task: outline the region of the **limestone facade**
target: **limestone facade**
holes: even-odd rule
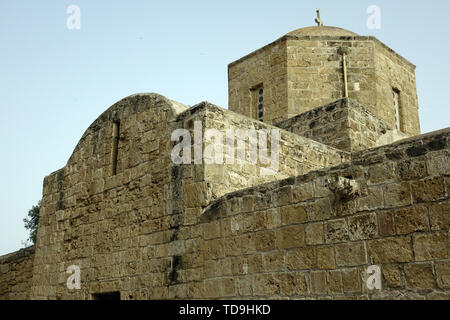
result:
[[[137,94],[119,101],[103,113],[84,133],[65,167],[45,177],[36,247],[0,258],[0,299],[94,299],[100,294],[116,292],[121,299],[273,299],[450,299],[449,189],[450,185],[450,129],[419,136],[414,66],[372,37],[362,37],[338,28],[316,27],[297,30],[229,66],[230,110],[224,110],[205,101],[190,108],[157,94]],[[204,156],[211,146],[227,151],[229,147],[225,137],[229,130],[279,131],[278,168],[273,174],[264,174],[267,165],[260,163],[211,163]],[[175,132],[189,134],[190,144],[182,156],[202,150],[202,161],[176,164],[171,157],[178,140],[172,138]],[[366,269],[374,264],[382,270],[382,289],[368,290]],[[347,46],[349,98],[342,98],[343,84],[341,58],[336,51]],[[69,266],[80,267],[81,287],[75,290],[66,287]],[[395,109],[392,93],[393,88],[401,94],[401,129],[396,128]],[[264,105],[263,119],[258,119],[255,100],[261,97]],[[252,137],[238,136],[237,140],[248,144]],[[205,131],[215,131],[215,139],[207,139]],[[201,127],[200,140],[196,140],[197,126]]]
[[[34,246],[32,246],[4,256],[0,256],[0,300],[25,300],[30,299],[31,285],[32,283],[34,255],[35,251]]]
[[[409,136],[396,130],[392,130],[390,126],[382,120],[378,118],[363,106],[351,98],[344,98],[321,107],[316,108],[275,124],[278,127],[297,134],[334,147],[340,150],[351,152],[363,150],[395,142],[395,141]]]
[[[382,43],[374,37],[361,36],[343,29],[331,27],[314,27],[299,29],[291,32],[270,44],[230,64],[228,68],[229,80],[229,109],[256,119],[258,102],[253,99],[252,88],[264,87],[263,105],[265,122],[276,123],[344,97],[343,57],[340,53],[341,48],[346,48],[347,52],[346,63],[348,87],[348,96],[359,102],[380,119],[390,125],[391,129],[395,129],[395,112],[392,101],[393,89],[399,93],[399,130],[409,136],[420,134],[418,114],[418,103],[415,76],[415,66]]]

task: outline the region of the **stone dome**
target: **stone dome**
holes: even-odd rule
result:
[[[288,33],[287,35],[297,36],[301,37],[302,36],[345,36],[357,36],[359,35],[355,33],[341,28],[328,26],[313,26],[311,27],[306,27],[294,30],[294,31]]]

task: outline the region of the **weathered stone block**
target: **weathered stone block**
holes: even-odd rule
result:
[[[326,243],[335,243],[342,242],[348,240],[349,237],[348,232],[348,228],[347,223],[345,219],[339,219],[335,220],[332,220],[325,223],[325,228],[326,232],[325,235],[325,239]]]
[[[333,203],[333,211],[336,216],[346,216],[354,214],[358,211],[357,206],[357,199],[349,199],[351,200],[342,201],[340,200],[336,201],[336,199]]]
[[[434,230],[449,230],[450,228],[450,203],[448,202],[443,202],[445,203],[440,203],[430,204],[429,207],[430,220],[431,224],[431,229]]]
[[[305,222],[309,219],[308,218],[306,207],[303,205],[293,205],[289,206],[281,207],[281,213],[282,223],[283,225],[287,225]]]
[[[231,297],[236,296],[236,283],[235,279],[231,277],[226,277],[228,278],[223,278],[221,282],[221,289],[222,293],[221,296],[226,297]]]
[[[320,177],[314,181],[314,195],[316,198],[327,197],[331,195],[332,193],[328,186],[328,181],[326,177]]]
[[[423,231],[429,231],[430,227],[429,228],[428,209],[424,206],[414,206],[403,209],[397,210],[393,213],[394,217],[396,232],[398,234],[406,234],[414,232]]]
[[[220,228],[221,236],[225,238],[231,236],[232,234],[231,227],[231,223],[232,219],[230,218],[224,218],[220,223]]]
[[[277,274],[257,274],[253,276],[253,291],[255,296],[270,296],[274,295],[279,294],[280,290],[279,278]]]
[[[449,195],[450,195],[450,177],[446,177],[444,178],[446,189],[446,194]]]
[[[332,211],[330,202],[329,198],[323,198],[321,199],[316,199],[312,204],[311,202],[308,206],[308,212],[309,220],[312,221],[316,221],[328,219],[332,217]]]
[[[280,274],[280,287],[281,295],[287,296],[302,295],[306,295],[308,292],[308,288],[307,277],[305,273],[294,272],[296,273],[290,272],[292,273],[284,273]]]
[[[289,270],[302,270],[311,269],[315,267],[316,263],[316,256],[314,248],[306,247],[308,248],[303,248],[292,250],[287,252],[286,257],[286,268]]]
[[[444,289],[450,289],[450,260],[446,260],[442,261],[439,261],[434,263],[434,265],[436,273],[437,284],[439,288]]]
[[[248,274],[248,269],[249,269],[248,265],[248,261],[246,257],[240,256],[238,257],[231,257],[231,271],[233,275],[243,275]]]
[[[438,177],[432,178],[418,181],[411,184],[413,198],[416,203],[434,201],[442,199],[444,196],[444,184],[442,178]]]
[[[274,203],[278,206],[284,206],[289,204],[292,203],[293,196],[292,195],[292,187],[290,186],[285,186],[275,191],[273,195]]]
[[[203,282],[192,282],[187,284],[187,297],[194,299],[203,299],[204,297],[204,287]],[[143,300],[149,300],[150,298],[148,295],[147,297],[143,297]]]
[[[378,230],[376,217],[376,213],[368,213],[370,214],[365,214],[354,216],[348,217],[348,224],[349,234],[350,240],[357,240],[372,239],[378,235]]]
[[[416,179],[420,179],[426,176],[427,172],[426,161],[424,157],[415,158],[402,161],[397,164],[396,172],[400,180],[404,181],[408,181]]]
[[[190,208],[198,207],[207,205],[208,199],[206,193],[206,188],[204,184],[202,183],[193,183],[195,184],[190,184],[185,186],[183,196],[185,205]]]
[[[382,273],[384,280],[384,287],[393,288],[399,288],[403,287],[403,282],[402,277],[403,279],[402,271],[399,265],[393,264],[389,264],[387,265],[383,265],[382,268]]]
[[[202,211],[201,208],[186,208],[184,216],[184,224],[187,225],[193,225],[198,223],[199,221],[200,216],[202,215]]]
[[[444,232],[437,232],[439,233],[427,234],[415,234],[413,238],[414,248],[415,257],[416,261],[424,261],[436,259],[446,259],[450,257],[450,245],[449,234]]]
[[[380,212],[378,214],[379,232],[380,236],[389,236],[394,235],[394,227],[392,214],[389,212]]]
[[[431,263],[415,263],[406,265],[404,269],[405,273],[406,288],[412,290],[433,290],[436,286]]]
[[[277,230],[277,248],[283,249],[299,247],[303,246],[305,242],[305,236],[304,225],[296,225],[282,228]]]
[[[445,175],[450,175],[450,167],[449,156],[448,151],[444,151],[446,152],[440,153],[435,152],[427,154],[427,166],[428,174],[431,176],[437,176],[447,174]]]
[[[276,240],[275,232],[270,230],[266,230],[268,231],[261,231],[255,234],[255,245],[257,250],[260,251],[269,251],[275,248],[275,244]]]
[[[224,239],[223,242],[224,251],[227,256],[236,256],[250,253],[254,252],[255,248],[254,237],[250,234],[246,234],[244,235],[236,236]]]
[[[366,252],[364,242],[348,242],[350,243],[338,244],[335,246],[336,254],[336,262],[338,266],[355,266],[362,265],[367,263]]]
[[[284,262],[284,253],[282,252],[272,252],[264,254],[263,258],[264,268],[265,271],[279,271],[284,270],[285,263]]]
[[[313,184],[311,183],[306,183],[293,187],[292,191],[293,199],[294,203],[295,203],[308,200],[313,198],[314,197],[313,188]]]
[[[169,286],[169,299],[183,299],[187,298],[187,288],[186,284],[176,284],[178,285]]]
[[[357,207],[358,211],[362,211],[373,210],[381,208],[384,206],[383,193],[383,192],[382,188],[378,186],[376,187],[370,186],[372,187],[368,187],[368,192],[367,196],[357,198]]]
[[[240,277],[236,279],[236,284],[238,295],[244,297],[250,296],[252,293],[252,286],[251,277],[247,276],[245,277]]]
[[[263,193],[259,192],[254,197],[254,210],[265,210],[270,208],[273,204],[272,198],[272,194],[267,192]]]
[[[259,211],[252,214],[248,214],[244,219],[244,232],[247,231],[256,231],[261,230],[265,228],[265,212],[263,211]]]
[[[220,223],[219,221],[212,221],[214,222],[206,223],[203,226],[203,236],[205,240],[214,239],[214,238],[218,238],[221,236],[221,232]]]
[[[385,163],[381,164],[375,164],[370,167],[368,171],[369,176],[368,180],[370,184],[377,184],[379,183],[391,181],[395,176],[394,171],[394,166],[390,163]]]
[[[410,184],[406,182],[399,184],[393,183],[395,184],[390,184],[384,187],[384,191],[385,207],[390,208],[399,207],[409,205],[412,203],[410,188]]]
[[[323,244],[324,242],[324,226],[322,222],[318,222],[320,223],[313,223],[305,225],[306,243],[308,245]]]
[[[331,294],[340,294],[344,293],[342,281],[341,272],[339,271],[328,271],[327,274],[327,281],[328,293]]]
[[[326,247],[320,247],[316,248],[317,262],[317,268],[322,269],[334,269],[336,265],[335,262],[335,256],[334,249],[331,245]]]
[[[259,230],[263,229],[265,222],[265,217],[264,212],[256,212],[254,213],[249,213],[238,215],[231,217],[231,232],[235,235]]]
[[[429,294],[427,296],[428,301],[429,300],[450,300],[450,292],[433,292]]]
[[[248,257],[248,271],[250,274],[253,273],[261,273],[263,270],[263,262],[262,255],[260,254],[254,254]]]
[[[269,209],[267,210],[266,219],[266,225],[268,229],[272,229],[277,228],[280,226],[281,226],[281,214],[279,209],[277,208],[273,208],[275,209]]]
[[[249,212],[253,211],[254,205],[254,200],[253,196],[247,196],[242,198],[242,212]]]
[[[220,290],[221,286],[221,279],[206,279],[205,282],[204,288],[204,292],[205,298],[210,299],[218,298],[221,294]]]
[[[397,262],[411,262],[413,259],[413,255],[411,247],[411,239],[408,235],[403,237],[398,237],[386,238],[377,240],[369,241],[369,248],[368,246],[370,260],[375,264],[381,264]]]
[[[221,277],[226,276],[232,275],[232,263],[231,258],[227,257],[228,258],[225,258],[217,260],[216,267],[217,268],[216,272],[217,276]]]
[[[326,271],[313,271],[310,273],[311,291],[314,294],[318,294],[318,295],[327,293],[327,275]]]

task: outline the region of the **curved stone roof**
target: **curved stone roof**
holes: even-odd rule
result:
[[[336,27],[328,26],[313,26],[311,27],[306,27],[294,30],[294,31],[288,33],[287,35],[297,36],[301,37],[302,36],[357,36],[359,35],[355,33],[348,30]]]
[[[158,106],[166,106],[171,112],[170,118],[173,118],[188,109],[188,107],[178,102],[169,99],[157,93],[137,93],[124,98],[114,104],[105,111],[87,128],[74,150],[67,163],[69,163],[77,150],[82,140],[86,138],[90,133],[93,130],[97,127],[101,127],[106,122],[111,122],[121,114],[134,113]]]

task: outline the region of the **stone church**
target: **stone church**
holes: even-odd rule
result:
[[[415,66],[376,38],[320,24],[296,30],[228,65],[229,110],[205,102],[189,107],[154,93],[132,95],[114,104],[96,119],[84,133],[65,167],[45,177],[36,246],[0,257],[0,299],[345,299],[450,299],[450,201],[449,128],[420,136]],[[213,163],[205,161],[175,164],[171,156],[175,143],[170,137],[177,128],[191,133],[199,122],[204,131],[211,129],[222,132],[229,129],[279,130],[279,167],[273,174],[262,174],[260,163]],[[379,271],[380,283],[374,286],[370,279],[369,267]],[[79,285],[70,286],[70,278],[78,274]],[[192,146],[206,148],[208,143],[201,140]]]

